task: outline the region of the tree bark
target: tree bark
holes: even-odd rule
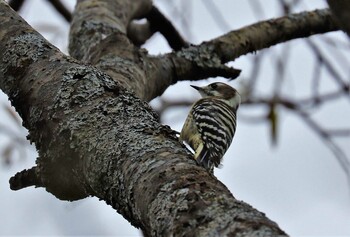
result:
[[[10,180],[11,188],[18,189],[29,186],[43,187],[59,199],[72,201],[90,196],[96,196],[110,205],[136,227],[142,229],[146,236],[267,236],[286,235],[277,224],[249,205],[234,198],[226,186],[197,164],[169,127],[158,123],[156,114],[146,102],[163,93],[166,88],[180,80],[186,80],[197,73],[196,80],[213,75],[237,76],[239,72],[222,64],[241,55],[291,39],[293,34],[288,32],[289,38],[278,35],[272,40],[265,36],[267,43],[258,42],[247,32],[262,33],[269,29],[254,25],[207,42],[172,53],[156,57],[148,55],[146,51],[133,45],[126,35],[128,25],[132,20],[146,15],[153,8],[150,1],[138,0],[132,1],[92,0],[78,1],[73,17],[70,38],[70,57],[63,54],[48,42],[13,11],[5,2],[0,0],[0,87],[9,97],[12,104],[23,119],[23,124],[29,131],[29,138],[37,147],[39,154],[35,167],[18,173]],[[300,33],[300,27],[287,27],[294,32],[294,39],[337,29],[330,19],[328,10],[296,15],[304,20],[318,18],[317,24],[305,24],[306,29]],[[267,22],[273,33],[275,24]],[[288,25],[292,25],[293,17],[288,17]],[[224,51],[223,45],[230,47]],[[282,20],[275,21],[283,25]]]

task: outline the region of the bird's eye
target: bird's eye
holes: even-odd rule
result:
[[[216,83],[212,83],[214,84],[211,84],[211,88],[214,89],[216,89],[218,85]]]

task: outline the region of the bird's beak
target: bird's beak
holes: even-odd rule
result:
[[[196,86],[192,85],[189,85],[198,91],[203,91],[203,88],[201,87]]]

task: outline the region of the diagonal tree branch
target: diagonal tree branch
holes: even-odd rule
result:
[[[257,23],[229,33],[216,39],[205,42],[200,45],[189,47],[176,52],[157,57],[153,57],[141,52],[135,50],[133,46],[126,39],[121,41],[129,46],[122,46],[131,52],[139,52],[132,58],[143,58],[135,69],[125,72],[125,76],[134,73],[142,78],[140,70],[144,67],[145,63],[152,66],[154,70],[145,70],[147,81],[143,81],[143,86],[130,88],[140,97],[144,98],[148,101],[162,94],[167,87],[179,81],[186,80],[198,80],[210,77],[221,76],[233,79],[239,75],[240,71],[229,67],[224,64],[235,59],[240,56],[290,40],[322,33],[338,30],[331,18],[329,9],[310,11],[265,21]],[[116,35],[111,34],[120,28],[116,27],[115,28],[105,29],[103,35],[106,36],[106,32],[111,32],[110,36],[101,41],[95,52],[88,53],[89,61],[105,70],[110,75],[115,75],[115,70],[118,66],[119,61],[104,63],[103,58],[116,58],[113,54],[113,49],[108,41],[113,41]],[[84,50],[75,49],[77,53],[94,50],[93,46],[92,48]],[[119,13],[110,12],[110,18],[115,18]],[[126,77],[122,83],[125,85],[131,85]],[[102,39],[101,33],[97,38]],[[72,31],[72,38],[76,34]],[[127,24],[133,18],[129,18]],[[101,51],[101,47],[107,49]],[[96,27],[96,34],[99,34]],[[147,94],[143,93],[147,90]]]
[[[139,58],[133,58],[135,52],[128,50],[124,35],[129,16],[136,16],[140,11],[141,1],[86,1],[79,1],[74,16],[72,30],[82,39],[72,39],[71,50],[75,43],[78,51],[86,46],[79,45],[86,39],[87,51],[74,54],[81,59],[97,59],[95,46],[110,42],[117,44],[111,51],[120,57],[117,71],[113,78],[96,69],[63,54],[50,44],[14,12],[8,6],[4,1],[0,1],[0,47],[3,52],[0,56],[0,88],[7,94],[21,116],[30,133],[30,140],[36,144],[39,154],[36,167],[31,168],[35,173],[24,171],[15,177],[31,177],[23,186],[30,184],[41,186],[62,200],[76,200],[92,195],[104,200],[137,227],[141,228],[148,236],[171,236],[179,233],[189,236],[238,235],[260,235],[267,236],[286,235],[277,225],[246,203],[236,200],[225,186],[213,176],[197,165],[190,155],[178,140],[171,129],[158,123],[156,115],[147,104],[121,85],[125,76],[122,70],[132,70],[134,62],[138,63]],[[108,16],[102,17],[107,23],[96,17],[96,3],[104,13],[117,3],[123,13],[115,22]],[[138,88],[142,84],[146,73],[139,75],[130,73],[127,88]],[[115,41],[104,41],[105,37],[97,38],[93,31],[95,26]],[[119,24],[119,30],[110,36],[104,28],[114,24]],[[84,22],[78,20],[82,14],[87,14]],[[148,64],[141,69],[153,70]],[[89,29],[87,35],[81,27]],[[92,3],[94,7],[85,7]]]
[[[239,71],[233,69],[229,70],[224,64],[246,54],[255,52],[259,50],[271,47],[271,46],[291,40],[333,31],[338,30],[331,16],[329,9],[318,10],[289,15],[274,19],[259,22],[228,33],[215,39],[203,43],[197,46],[192,46],[177,52],[168,54],[163,57],[170,58],[174,65],[174,73],[172,77],[171,83],[184,80],[200,80],[208,77],[221,76],[228,78],[234,78],[239,75]]]
[[[174,50],[179,50],[182,48],[190,46],[183,38],[173,25],[160,11],[156,6],[152,6],[152,8],[146,15],[147,22],[142,24],[135,23],[131,22],[128,27],[128,37],[135,45],[140,46],[146,42],[155,32],[159,32],[164,36],[168,43],[170,47]]]
[[[10,0],[8,4],[16,11],[19,11],[23,5],[24,1],[25,0]]]
[[[151,10],[147,15],[146,18],[150,23],[150,27],[153,32],[158,31],[164,36],[173,50],[179,50],[184,47],[188,47],[189,45],[182,37],[179,32],[175,29],[174,25],[159,11],[159,9],[154,6],[153,6]]]
[[[21,179],[11,179],[15,189],[30,185],[43,186],[60,199],[74,200],[93,195],[103,199],[136,226],[142,228],[147,234],[162,236],[181,232],[185,234],[205,236],[219,234],[271,235],[284,234],[275,223],[267,219],[265,215],[246,204],[235,199],[225,186],[196,165],[169,128],[158,124],[156,115],[143,100],[149,100],[160,94],[170,85],[180,80],[192,79],[196,80],[212,76],[237,77],[240,71],[223,65],[242,55],[293,39],[330,31],[337,30],[327,10],[296,14],[255,24],[227,34],[214,40],[173,53],[154,58],[133,45],[126,36],[127,28],[132,20],[144,15],[153,5],[148,1],[86,1],[78,1],[71,28],[70,52],[78,61],[62,54],[26,24],[1,1],[0,8],[4,15],[0,15],[0,48],[4,50],[1,56],[0,87],[7,93],[21,115],[25,125],[29,129],[31,141],[35,142],[39,151],[38,166],[15,175]],[[109,75],[85,64],[86,62],[95,65]],[[8,19],[18,22],[15,26]],[[150,195],[144,198],[144,192]]]
[[[214,51],[218,53],[221,60],[225,63],[233,60],[240,56],[273,46],[274,45],[295,39],[307,37],[318,34],[339,30],[332,19],[329,9],[325,9],[321,10],[317,10],[309,12],[303,12],[265,21],[260,22],[229,33],[215,39],[211,42],[203,43],[203,47],[205,46],[209,47],[214,45]]]
[[[49,4],[50,2],[54,8],[65,18],[67,22],[70,22],[72,17],[70,12],[61,1],[62,0],[48,0]]]

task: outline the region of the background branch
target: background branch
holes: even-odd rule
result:
[[[349,15],[350,9],[350,2],[346,0],[327,0],[328,3],[333,13],[333,15],[340,27],[350,36],[350,13]]]
[[[24,0],[10,0],[8,4],[16,11],[19,11],[21,8],[24,2]]]
[[[161,13],[157,7],[153,6],[151,10],[146,16],[146,18],[150,24],[151,31],[154,32],[160,32],[165,38],[169,44],[172,49],[176,51],[189,46],[188,42],[185,41],[178,31],[170,21]]]
[[[64,20],[65,18],[67,22],[71,22],[72,17],[71,14],[71,13],[60,0],[48,0],[48,2],[52,4],[52,5],[57,11],[58,13],[59,11],[60,15],[64,17]]]

